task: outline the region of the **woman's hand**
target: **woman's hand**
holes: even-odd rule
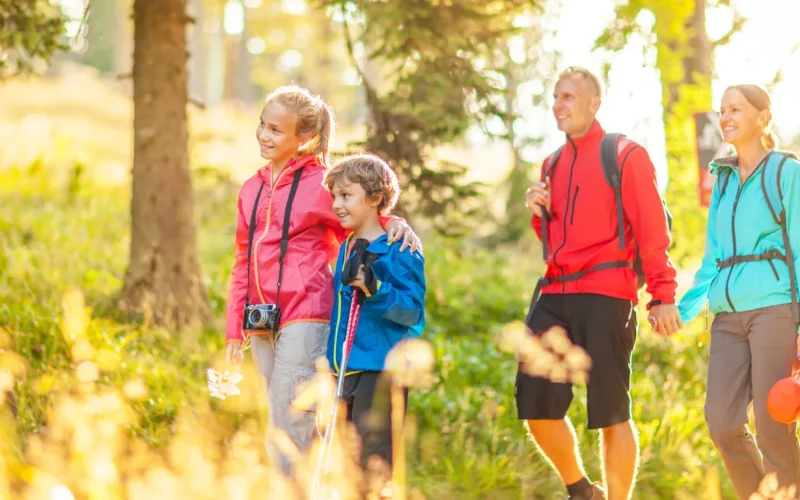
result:
[[[410,247],[411,251],[422,250],[422,245],[421,241],[408,224],[400,220],[395,219],[388,223],[386,228],[387,232],[388,242],[390,244],[403,238],[403,242],[400,248],[400,251],[404,251],[405,249]]]

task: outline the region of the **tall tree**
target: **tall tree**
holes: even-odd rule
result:
[[[370,112],[367,141],[360,145],[390,161],[405,190],[402,207],[427,218],[444,234],[466,229],[463,217],[447,217],[452,214],[479,214],[487,212],[479,200],[479,185],[462,181],[467,170],[464,166],[432,158],[432,152],[437,146],[457,140],[473,125],[480,125],[488,133],[487,122],[506,116],[502,104],[505,85],[495,61],[495,54],[504,48],[507,38],[519,30],[511,25],[514,17],[537,3],[530,0],[465,0],[457,2],[422,0],[366,1],[318,0],[317,4],[329,8],[343,21],[346,44],[353,64],[360,74]],[[381,85],[367,77],[354,49],[356,38],[372,49],[367,58],[377,63],[382,75]]]
[[[133,82],[134,90],[134,141],[131,251],[129,264],[119,303],[122,310],[135,315],[144,315],[156,324],[171,327],[186,326],[208,317],[209,309],[206,294],[202,283],[197,248],[190,173],[188,161],[187,101],[188,85],[186,35],[186,0],[135,0],[133,8],[134,26]]]
[[[673,248],[671,255],[678,264],[697,257],[702,251],[704,239],[705,215],[700,211],[697,197],[698,167],[688,168],[696,164],[693,113],[713,110],[711,87],[713,72],[713,51],[717,46],[727,43],[733,35],[743,27],[744,19],[735,12],[729,32],[717,40],[710,40],[705,28],[706,9],[710,7],[731,8],[730,0],[707,1],[703,0],[673,0],[669,2],[654,2],[646,0],[631,0],[617,7],[613,24],[597,39],[597,46],[615,51],[623,49],[632,34],[643,34],[657,52],[656,67],[660,73],[668,169],[670,180],[666,199],[674,218]],[[656,19],[650,32],[636,20],[644,9],[650,11]]]
[[[541,120],[537,113],[543,109],[546,95],[552,91],[552,78],[556,73],[560,53],[549,50],[545,41],[554,34],[545,28],[545,13],[532,7],[528,12],[515,18],[515,23],[522,28],[522,32],[508,39],[507,47],[498,53],[498,64],[505,81],[504,104],[504,127],[512,158],[511,167],[502,185],[502,191],[506,196],[503,224],[498,232],[499,240],[510,242],[519,241],[526,234],[530,235],[530,212],[523,202],[525,193],[532,183],[533,165],[526,153],[533,147],[542,143],[543,131],[536,129],[535,121]]]

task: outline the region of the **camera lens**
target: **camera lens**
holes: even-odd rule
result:
[[[265,317],[259,309],[252,309],[249,314],[249,321],[251,325],[258,327],[263,325]]]

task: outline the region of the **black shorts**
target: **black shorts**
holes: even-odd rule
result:
[[[375,456],[380,458],[391,467],[393,462],[392,443],[390,388],[388,375],[383,372],[367,371],[345,376],[342,398],[347,407],[347,421],[352,422],[361,441],[361,455],[360,460],[362,468],[367,468],[370,457]],[[404,409],[407,407],[408,389],[403,389]]]
[[[631,301],[593,294],[547,294],[541,296],[532,313],[528,315],[527,326],[536,334],[541,334],[553,326],[563,327],[567,332],[570,341],[586,350],[592,361],[587,390],[588,429],[606,428],[629,420],[631,416],[630,384],[631,366],[631,356],[638,328],[636,309]],[[522,373],[521,365],[517,375],[515,393],[519,420],[556,420],[564,418],[573,398],[572,385],[568,383],[554,383],[547,379]]]

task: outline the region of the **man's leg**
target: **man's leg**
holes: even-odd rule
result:
[[[631,496],[639,459],[638,441],[631,419],[630,379],[631,373],[631,357],[638,329],[636,310],[631,301],[598,295],[586,294],[572,297],[569,303],[570,310],[575,311],[572,315],[570,325],[576,344],[584,348],[592,360],[587,390],[588,429],[602,429],[601,435],[604,477],[607,488],[607,498],[611,500],[627,500]]]
[[[630,498],[638,466],[639,456],[639,447],[638,438],[635,427],[632,421],[628,421],[602,429],[601,438],[601,443],[603,455],[603,466],[607,488],[607,499],[612,500],[626,500]]]
[[[531,368],[520,362],[515,389],[515,395],[518,411],[518,419],[526,421],[526,425],[533,439],[544,456],[555,469],[564,483],[570,495],[591,495],[591,484],[585,474],[579,455],[576,436],[573,427],[565,416],[573,397],[571,384],[555,383],[545,378],[532,376],[527,373]],[[554,327],[568,328],[563,312],[564,295],[543,295],[535,308],[529,315],[527,322],[528,328],[537,334],[541,334]]]
[[[541,452],[557,472],[565,485],[573,485],[582,480],[586,475],[579,453],[577,439],[574,428],[568,418],[558,420],[527,420],[527,427],[533,439]]]

